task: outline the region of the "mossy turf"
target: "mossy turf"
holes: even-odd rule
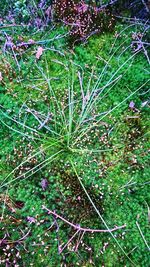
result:
[[[1,226],[0,239],[6,238],[9,244],[1,243],[1,266],[4,266],[8,258],[12,266],[41,266],[45,267],[66,266],[70,267],[79,266],[105,266],[109,267],[118,266],[149,266],[149,251],[145,242],[149,240],[148,204],[150,199],[149,188],[148,147],[149,143],[148,100],[148,90],[149,66],[146,58],[142,51],[135,52],[131,46],[133,32],[142,32],[142,27],[133,26],[117,25],[115,32],[90,38],[87,43],[81,44],[75,47],[69,47],[66,30],[60,27],[49,31],[31,32],[31,29],[8,28],[1,32],[0,72],[2,78],[0,84],[0,148],[0,154]],[[66,144],[65,126],[61,124],[62,115],[57,108],[57,102],[65,113],[68,101],[68,85],[73,87],[75,96],[76,110],[74,117],[74,121],[78,120],[80,105],[81,93],[79,72],[83,78],[82,82],[84,93],[90,83],[90,90],[94,87],[98,77],[102,73],[99,87],[102,91],[90,114],[91,115],[100,113],[102,119],[98,125],[76,142],[78,135],[82,133],[82,127],[71,139],[71,150]],[[61,255],[58,251],[58,242],[65,245],[75,231],[58,219],[59,229],[57,224],[53,224],[54,218],[42,210],[42,204],[61,215],[65,218],[86,227],[98,229],[106,229],[86,195],[70,163],[70,158],[73,163],[88,193],[110,228],[126,224],[124,229],[116,231],[114,235],[125,253],[120,248],[114,239],[109,233],[85,234],[77,251],[74,250],[79,237],[70,242]],[[62,136],[57,137],[46,128],[39,129],[40,125],[36,118],[36,114],[43,116],[55,111],[55,119],[58,118],[58,127],[55,122],[48,121],[46,125],[55,130]],[[34,40],[34,44],[13,49],[4,47],[6,33],[11,36],[14,44]],[[40,164],[47,158],[58,152],[58,148],[64,151],[42,168]],[[39,60],[36,59],[37,50],[40,45],[45,49]],[[42,179],[47,179],[48,187],[44,191],[41,185]],[[91,150],[101,150],[96,154],[84,152],[85,148]],[[29,234],[20,242],[15,242],[27,233]],[[38,152],[31,160],[25,161],[28,157]],[[106,85],[111,79],[116,80],[106,88]],[[54,90],[58,103],[52,94],[50,88]],[[130,101],[134,102],[134,108],[130,107]],[[28,217],[35,219],[31,223]],[[50,147],[44,151],[43,147]]]

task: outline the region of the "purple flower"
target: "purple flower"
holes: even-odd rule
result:
[[[43,180],[42,178],[41,185],[43,190],[46,190],[48,186],[48,180],[44,178]]]
[[[132,100],[129,105],[129,108],[134,109],[135,105],[135,104]]]
[[[36,219],[33,217],[27,216],[27,221],[31,223],[36,223]]]

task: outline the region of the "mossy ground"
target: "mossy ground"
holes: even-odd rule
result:
[[[2,259],[10,257],[12,263],[16,259],[19,266],[48,266],[52,267],[57,266],[132,266],[134,261],[135,266],[149,266],[148,249],[141,236],[136,223],[138,221],[145,238],[149,241],[148,208],[149,197],[148,141],[148,105],[142,105],[148,98],[147,92],[148,88],[148,63],[142,51],[134,56],[134,52],[131,47],[132,33],[143,29],[132,26],[125,30],[125,26],[117,25],[115,30],[123,33],[115,40],[114,33],[94,36],[85,44],[81,44],[71,49],[67,43],[67,37],[57,38],[55,36],[67,34],[63,28],[55,29],[49,33],[48,31],[35,33],[27,30],[12,28],[5,29],[8,35],[12,36],[15,43],[21,36],[24,42],[32,39],[37,42],[42,41],[40,45],[44,47],[44,51],[39,61],[35,57],[39,44],[23,48],[15,52],[18,57],[14,58],[11,50],[1,51],[0,70],[3,78],[0,87],[0,100],[1,110],[18,121],[36,129],[39,125],[32,114],[28,114],[24,109],[25,105],[32,109],[45,114],[50,110],[53,103],[48,87],[41,74],[41,70],[49,76],[57,97],[62,103],[66,103],[67,99],[68,75],[68,68],[72,80],[73,77],[76,99],[81,95],[77,73],[80,70],[84,75],[83,85],[86,89],[92,70],[95,68],[91,83],[93,87],[95,81],[104,66],[108,63],[108,67],[102,77],[101,86],[106,84],[115,72],[122,77],[116,85],[104,91],[93,112],[104,112],[114,108],[103,120],[100,126],[88,134],[92,140],[88,147],[95,149],[108,150],[95,155],[87,154],[68,154],[67,151],[56,160],[27,179],[18,179],[11,182],[15,178],[34,167],[45,159],[45,152],[37,156],[30,162],[14,173],[4,182],[5,177],[28,156],[46,142],[50,132],[44,130],[40,131],[42,136],[37,136],[37,140],[19,135],[18,131],[22,131],[23,127],[13,122],[1,112],[1,125],[0,132],[1,136],[0,165],[1,199],[2,217],[0,238],[2,239],[7,231],[10,235],[8,239],[12,240],[9,247],[4,251],[2,246],[1,255]],[[58,255],[57,242],[65,243],[74,232],[66,225],[60,222],[59,234],[54,227],[47,231],[54,219],[42,210],[43,204],[70,220],[91,228],[104,228],[103,224],[97,216],[82,188],[69,162],[69,157],[73,161],[80,176],[92,199],[111,229],[115,225],[126,225],[125,229],[114,233],[119,243],[133,262],[125,256],[109,233],[99,234],[85,234],[83,241],[76,253],[72,249],[75,244],[76,239],[64,250],[63,254]],[[12,243],[29,230],[30,233],[23,243]],[[48,188],[44,191],[41,186],[41,182],[44,177],[50,182]],[[130,98],[123,102],[130,94],[145,83],[145,85]],[[36,223],[30,224],[27,220],[28,216],[36,218]],[[135,110],[128,107],[131,100],[135,103]],[[87,140],[81,140],[79,147],[83,147]],[[49,156],[54,151],[51,147],[47,152]],[[2,32],[1,44],[4,45],[4,36]],[[14,256],[19,251],[21,258]],[[25,134],[33,134],[29,129]],[[120,65],[126,62],[119,71]],[[106,250],[102,249],[107,242]],[[109,62],[112,52],[114,55]]]

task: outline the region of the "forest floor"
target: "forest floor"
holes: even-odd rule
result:
[[[117,24],[114,32],[101,35],[95,35],[89,39],[87,43],[78,44],[74,48],[69,46],[67,33],[64,27],[56,27],[48,31],[36,31],[22,27],[7,27],[0,30],[0,41],[1,45],[0,58],[0,198],[1,205],[0,260],[1,266],[23,266],[48,267],[65,266],[69,267],[80,266],[84,267],[93,266],[119,267],[124,266],[149,267],[149,203],[150,199],[149,188],[149,166],[148,162],[149,140],[149,104],[148,100],[149,86],[149,67],[148,56],[144,50],[132,45],[144,32],[143,26],[131,24],[127,25]]]

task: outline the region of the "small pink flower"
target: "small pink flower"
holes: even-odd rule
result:
[[[27,216],[27,220],[30,224],[35,223],[36,223],[36,219],[33,217]]]

